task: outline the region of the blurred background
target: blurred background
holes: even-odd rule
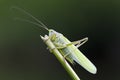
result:
[[[98,70],[97,74],[95,75],[92,74],[83,69],[82,67],[77,64],[73,66],[72,66],[75,71],[82,80],[120,80],[120,1],[118,0],[82,0],[0,0],[0,80],[71,80],[71,79],[67,73],[58,61],[54,55],[49,52],[46,48],[47,47],[40,38],[39,35],[43,35],[48,33],[43,29],[37,29],[36,30],[35,25],[25,22],[12,20],[16,17],[35,21],[33,19],[18,10],[10,10],[11,6],[16,6],[21,8],[27,11],[36,17],[49,27],[65,35],[69,40],[73,41],[81,39],[85,37],[89,37],[89,41],[85,44],[79,48],[96,66]]]

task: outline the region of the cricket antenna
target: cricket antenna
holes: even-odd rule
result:
[[[46,25],[45,25],[39,20],[31,14],[21,8],[14,6],[13,6],[9,9],[15,9],[20,11],[24,13],[36,21],[36,22],[35,22],[28,20],[19,18],[15,18],[15,20],[18,20],[28,22],[36,25],[43,28],[48,31],[49,31],[49,30]],[[36,23],[37,21],[39,23]]]
[[[38,23],[34,22],[30,20],[19,18],[16,17],[16,18],[13,19],[16,20],[27,22],[38,26],[39,27],[40,27],[48,31],[50,30],[48,28],[43,26]]]

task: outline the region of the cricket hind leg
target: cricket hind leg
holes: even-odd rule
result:
[[[73,44],[78,48],[89,40],[88,39],[87,37],[80,40],[76,41],[75,41],[65,45],[66,46],[60,47],[58,48],[65,48]],[[67,58],[67,56],[68,56],[72,53],[68,53],[66,54],[62,57]],[[71,62],[74,63],[74,61]]]
[[[72,43],[64,44],[65,45],[61,44],[56,44],[58,47],[59,45],[58,49],[62,49],[67,47],[71,45],[74,45],[78,48],[82,45],[88,41],[88,37],[84,38],[80,40],[71,42]]]
[[[59,49],[63,49],[71,45],[74,45],[78,48],[82,45],[88,41],[88,37],[87,37],[85,38],[84,38],[80,40],[71,42],[71,43],[66,44],[54,43],[56,46],[59,46],[55,48]],[[63,56],[65,58],[71,54],[72,53],[68,53]]]
[[[84,38],[80,40],[76,41],[73,42],[76,47],[78,48],[82,45],[88,41],[88,37]]]

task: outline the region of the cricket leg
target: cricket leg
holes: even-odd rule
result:
[[[89,40],[88,39],[87,37],[80,40],[74,42],[78,42],[75,44],[77,48],[78,48]]]
[[[63,48],[67,47],[71,45],[76,45],[77,49],[79,47],[88,41],[88,40],[87,36],[86,38],[84,38],[80,40],[71,42],[72,43],[65,44]]]
[[[80,40],[76,41],[66,44],[55,43],[56,46],[59,46],[55,48],[59,49],[63,49],[71,45],[76,45],[77,49],[78,48],[86,42],[88,41],[88,40],[87,36],[86,38],[84,38]],[[65,58],[69,55],[71,54],[69,53],[65,55],[64,54],[64,58]]]
[[[74,46],[75,44],[77,48],[78,48],[89,40],[88,39],[87,37],[80,40],[76,41],[75,41],[65,45],[64,48],[69,46],[73,44]],[[65,58],[69,55],[71,54],[69,53],[65,55],[64,54],[64,58]]]
[[[71,54],[72,53],[68,53],[63,56],[65,58]]]
[[[78,48],[89,40],[88,39],[87,37],[80,40],[76,41],[75,41],[65,45],[63,48],[67,47],[73,44],[74,46],[75,44],[77,48]],[[66,53],[68,54],[64,55],[64,59],[65,58],[69,55],[70,55],[70,53]]]
[[[71,42],[71,43],[66,44],[54,43],[56,46],[59,46],[55,48],[60,49],[62,49],[67,47],[71,45],[76,45],[77,49],[79,47],[88,41],[88,40],[87,36],[86,38],[84,38],[80,40]]]

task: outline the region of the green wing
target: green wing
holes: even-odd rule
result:
[[[74,61],[75,61],[85,69],[91,73],[96,74],[97,70],[97,69],[93,63],[83,54],[82,53],[82,52],[73,45],[74,46],[71,46],[73,50],[74,48],[74,53],[71,55],[74,57],[72,57]]]

